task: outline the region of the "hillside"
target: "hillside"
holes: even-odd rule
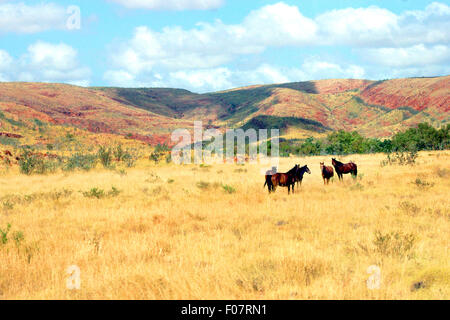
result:
[[[85,138],[86,143],[100,143],[113,140],[129,140],[152,144],[169,142],[171,132],[177,128],[192,128],[193,120],[203,120],[205,125],[221,128],[240,127],[248,128],[267,123],[275,124],[281,123],[285,132],[292,136],[320,135],[330,130],[356,130],[367,137],[388,137],[401,130],[425,121],[437,126],[450,122],[450,76],[445,77],[400,79],[382,81],[354,80],[326,80],[245,87],[215,93],[197,94],[182,89],[171,89],[85,88],[63,84],[29,83],[0,83],[0,137],[3,144],[13,144],[14,139],[20,140],[20,144],[43,145],[56,142],[57,138],[71,132]],[[19,138],[10,135],[18,135],[24,138]]]

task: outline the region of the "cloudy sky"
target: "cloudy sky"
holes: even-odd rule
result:
[[[198,92],[216,91],[246,85],[337,78],[385,79],[389,78],[450,75],[450,1],[400,0],[287,0],[283,1],[253,0],[99,0],[27,1],[0,0],[0,81],[21,81],[62,82],[85,86],[160,87],[176,87]]]

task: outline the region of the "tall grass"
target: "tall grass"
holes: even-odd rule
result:
[[[443,152],[420,153],[414,166],[378,166],[385,155],[353,155],[341,161],[355,161],[364,178],[356,181],[346,174],[343,181],[324,186],[318,164],[323,161],[330,166],[330,157],[282,158],[278,170],[287,172],[295,163],[308,164],[313,174],[306,175],[301,187],[288,197],[286,188],[279,187],[271,196],[263,186],[262,166],[246,165],[247,172],[236,172],[237,165],[218,164],[202,171],[195,165],[178,166],[164,163],[155,164],[147,159],[140,161],[124,175],[98,167],[89,171],[57,172],[47,176],[23,175],[16,166],[0,178],[0,214],[3,218],[0,228],[7,240],[0,247],[0,299],[446,299],[450,299],[448,235],[450,231],[449,175],[443,174],[444,164],[449,162],[450,154]],[[77,265],[81,272],[81,289],[67,290],[67,266]],[[367,288],[368,268],[374,265],[381,270],[381,288],[374,290]],[[415,182],[418,177],[433,187],[419,187]]]

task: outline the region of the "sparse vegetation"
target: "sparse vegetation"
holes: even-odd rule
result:
[[[113,186],[110,191],[106,192],[102,189],[96,188],[98,187],[92,188],[88,191],[86,191],[82,192],[82,193],[84,197],[102,199],[100,198],[111,197],[115,197],[119,195],[121,193],[120,192],[117,188]]]
[[[108,168],[108,169],[112,168],[112,160],[113,162],[112,150],[111,148],[107,148],[103,146],[101,146],[98,150],[97,154],[101,164],[102,164],[104,168]]]
[[[68,171],[73,171],[77,169],[82,169],[80,170],[88,171],[94,168],[96,164],[97,160],[97,155],[91,154],[89,154],[75,153],[67,159],[63,166],[63,170]]]
[[[295,158],[282,158],[278,168],[281,172],[290,168],[294,163],[309,164],[312,174],[305,177],[301,188],[289,196],[283,187],[270,195],[263,189],[264,177],[261,173],[263,166],[216,164],[201,168],[197,165],[154,164],[147,159],[140,161],[123,176],[117,174],[125,164],[112,158],[117,170],[103,170],[101,165],[89,170],[59,171],[44,177],[19,174],[19,168],[13,166],[0,185],[0,214],[5,218],[0,226],[0,287],[2,298],[85,299],[97,298],[156,299],[339,299],[448,299],[450,294],[447,275],[449,268],[446,245],[449,231],[448,200],[449,186],[444,164],[450,160],[446,151],[430,152],[419,152],[415,166],[378,166],[385,155],[353,155],[344,159],[353,160],[364,174],[364,178],[353,180],[349,176],[324,187],[319,168],[319,162],[330,162],[330,156]],[[65,268],[73,264],[79,265],[82,273],[82,288],[75,293],[65,289]],[[369,290],[366,285],[367,267],[377,265],[381,270],[382,282],[379,290]],[[108,270],[98,278],[98,270]],[[87,150],[79,150],[79,154],[88,154]],[[89,154],[98,156],[94,148]]]
[[[43,157],[43,156],[39,154],[35,154],[29,150],[24,150],[20,156],[18,163],[19,163],[20,172],[27,175],[36,174],[44,174],[51,173],[56,171],[60,164],[60,160],[51,159],[47,159]]]
[[[375,231],[375,238],[373,242],[376,248],[377,252],[385,256],[391,256],[395,257],[402,258],[406,256],[411,258],[411,251],[416,243],[417,239],[416,235],[412,233],[405,234],[401,232],[397,232],[383,233],[380,231]]]

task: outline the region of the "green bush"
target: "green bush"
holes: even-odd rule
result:
[[[111,197],[115,197],[119,195],[121,191],[116,188],[113,186],[110,191],[106,192],[102,189],[96,188],[91,188],[89,191],[81,192],[82,193],[84,197],[102,199],[102,198]]]
[[[228,185],[222,185],[222,188],[226,193],[231,194],[235,193],[236,191],[237,190],[233,187]]]
[[[77,169],[88,171],[96,167],[97,157],[98,156],[89,154],[76,153],[72,155],[72,156],[68,158],[63,167],[63,170],[68,171],[73,171]]]
[[[8,223],[6,228],[5,230],[1,229],[0,230],[0,240],[1,244],[5,245],[8,241],[8,234],[11,228],[11,224]]]
[[[55,172],[61,163],[59,160],[51,159],[46,159],[39,155],[33,154],[30,150],[26,150],[20,155],[19,162],[19,166],[20,172],[28,175],[35,174],[44,174],[48,173]]]
[[[108,168],[112,168],[112,162],[113,158],[112,156],[112,152],[111,148],[107,148],[103,146],[101,146],[98,150],[97,155],[103,167]]]
[[[413,234],[404,234],[400,232],[392,232],[383,234],[382,232],[376,230],[375,234],[375,238],[373,242],[375,246],[377,251],[383,255],[402,258],[406,256],[409,258],[411,257],[411,252],[417,240],[416,236]]]

